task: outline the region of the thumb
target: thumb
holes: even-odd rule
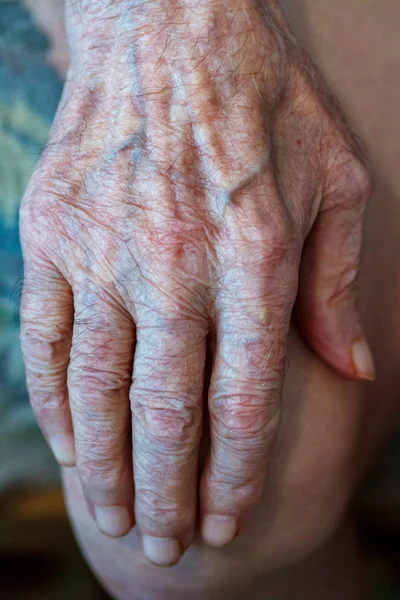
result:
[[[337,371],[345,376],[358,379],[375,380],[375,369],[372,355],[362,328],[357,305],[357,284],[363,233],[363,225],[365,209],[371,192],[371,179],[366,167],[353,157],[350,162],[341,169],[340,182],[335,182],[324,194],[319,214],[308,237],[304,248],[300,276],[296,314],[301,331],[311,347],[319,355]]]

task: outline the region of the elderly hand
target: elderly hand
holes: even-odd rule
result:
[[[279,421],[287,335],[295,298],[300,327],[310,346],[344,376],[372,380],[374,368],[356,310],[356,283],[365,207],[371,182],[360,149],[316,69],[296,43],[276,0],[160,0],[146,1],[67,0],[67,22],[72,59],[62,99],[50,139],[26,193],[21,212],[21,233],[25,262],[25,282],[22,301],[22,341],[31,401],[40,425],[61,465],[77,464],[85,495],[102,532],[122,537],[137,520],[147,558],[159,565],[175,564],[194,535],[198,507],[204,542],[218,547],[230,542],[245,524],[248,513],[260,497],[268,459]],[[197,491],[198,454],[204,416],[203,393],[208,397],[211,450]],[[209,389],[204,375],[207,352],[213,359]]]

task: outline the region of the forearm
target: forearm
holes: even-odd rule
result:
[[[184,63],[190,68],[196,65],[196,56],[200,61],[207,55],[213,56],[213,73],[223,74],[236,65],[235,57],[244,57],[249,65],[255,60],[254,69],[263,70],[255,55],[261,56],[260,47],[252,41],[263,37],[266,52],[273,55],[273,48],[268,46],[269,40],[278,35],[279,30],[286,26],[277,0],[258,1],[254,0],[229,0],[225,2],[218,0],[155,0],[140,2],[121,0],[66,0],[66,21],[72,56],[88,55],[87,64],[95,60],[93,56],[108,57],[112,52],[117,59],[126,54],[120,50],[130,45],[130,56],[136,64],[141,61],[147,62],[149,67],[167,63],[178,69]],[[269,28],[272,35],[266,37],[264,33],[266,22],[274,25]],[[157,73],[152,71],[157,78]]]
[[[93,26],[97,29],[112,22],[122,24],[134,29],[143,26],[142,19],[146,18],[146,26],[151,27],[157,27],[159,32],[168,27],[173,27],[183,31],[189,24],[194,31],[208,25],[210,33],[216,23],[210,22],[209,15],[224,14],[227,22],[237,18],[239,14],[247,14],[255,10],[280,11],[280,0],[228,0],[224,2],[220,0],[144,0],[139,2],[135,0],[65,0],[67,17],[77,26],[90,19]]]

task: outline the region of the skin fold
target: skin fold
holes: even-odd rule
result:
[[[105,535],[124,536],[136,522],[146,558],[158,565],[175,564],[193,540],[197,525],[206,544],[222,548],[244,530],[263,492],[266,472],[282,417],[282,387],[287,357],[286,344],[294,302],[299,330],[312,349],[343,377],[372,380],[376,372],[357,311],[357,279],[365,209],[372,186],[366,155],[316,68],[297,42],[277,2],[162,0],[147,2],[67,0],[66,23],[72,59],[50,139],[27,190],[21,210],[21,237],[26,268],[21,310],[22,342],[31,401],[40,425],[61,465],[76,467],[89,512]],[[200,442],[206,428],[211,441],[198,479]]]

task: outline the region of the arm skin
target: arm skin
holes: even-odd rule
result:
[[[279,426],[288,329],[294,303],[301,332],[312,348],[339,373],[349,378],[374,379],[374,367],[356,309],[356,287],[364,212],[371,186],[365,157],[318,72],[298,45],[283,16],[278,2],[165,0],[142,1],[67,0],[65,14],[72,59],[64,91],[48,145],[27,190],[21,211],[21,234],[25,263],[25,282],[22,304],[22,343],[32,404],[44,433],[61,465],[76,464],[89,509],[103,532],[114,537],[126,534],[136,520],[147,559],[162,566],[176,563],[194,538],[197,513],[204,542],[219,547],[231,542],[244,527],[261,494],[271,448]],[[198,457],[206,404],[212,443],[198,487],[197,482]],[[210,385],[204,386],[206,362],[211,364]]]

